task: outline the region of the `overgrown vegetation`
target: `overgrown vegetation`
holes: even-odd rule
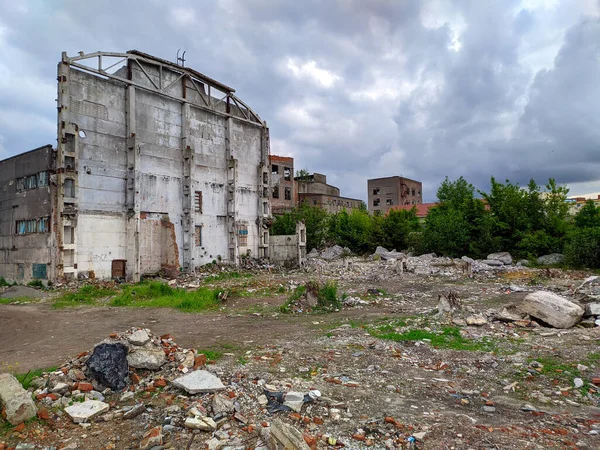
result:
[[[306,285],[298,286],[290,295],[285,303],[280,307],[280,311],[284,313],[291,313],[293,305],[306,296],[311,295],[316,298],[316,306],[311,309],[315,312],[327,312],[341,309],[342,306],[340,298],[338,296],[338,287],[336,282],[332,282],[320,283],[316,281],[309,281]]]
[[[31,385],[31,381],[37,377],[41,376],[43,373],[56,371],[58,369],[55,367],[51,367],[49,368],[42,368],[28,371],[27,373],[15,374],[15,378],[20,382],[24,389],[28,390]]]
[[[210,283],[220,281],[224,281],[232,279],[251,278],[254,276],[252,273],[242,273],[235,271],[231,272],[225,271],[218,274],[212,275],[204,279],[204,283]]]
[[[81,287],[77,292],[68,292],[57,298],[53,306],[57,308],[69,306],[88,305],[95,303],[98,299],[110,297],[116,294],[114,290],[98,285],[88,285]]]
[[[0,287],[3,287],[12,286],[12,284],[6,281],[7,280],[3,277],[0,277]]]
[[[491,252],[508,251],[517,259],[525,258],[533,260],[539,256],[551,253],[564,253],[566,266],[600,268],[600,211],[590,199],[575,217],[569,216],[568,189],[559,185],[551,178],[543,188],[532,179],[525,188],[507,180],[502,183],[491,177],[489,192],[478,191],[462,177],[452,182],[446,177],[437,190],[438,205],[430,210],[424,222],[419,224],[415,207],[411,210],[392,210],[384,216],[371,216],[363,209],[329,214],[319,207],[304,204],[290,212],[276,218],[271,230],[272,234],[294,234],[296,220],[304,220],[307,228],[307,244],[309,249],[335,244],[350,248],[353,252],[365,254],[374,251],[378,245],[391,249],[410,250],[418,254],[433,252],[439,255],[458,257],[465,255],[484,259]]]
[[[111,306],[165,308],[173,308],[188,312],[195,312],[207,310],[216,307],[219,303],[218,297],[219,291],[201,287],[197,289],[189,291],[179,288],[174,288],[165,283],[153,281],[144,281],[137,284],[124,286],[122,292],[114,297],[110,302]]]

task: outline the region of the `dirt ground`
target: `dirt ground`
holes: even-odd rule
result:
[[[599,396],[589,380],[600,376],[599,328],[576,328],[560,330],[487,320],[482,326],[469,326],[459,321],[472,314],[486,315],[510,304],[519,304],[528,293],[542,288],[569,295],[587,274],[529,271],[477,275],[470,280],[459,271],[426,276],[382,270],[357,263],[349,268],[334,264],[286,274],[255,273],[253,285],[280,283],[292,287],[310,279],[337,280],[340,292],[367,300],[368,304],[325,314],[281,314],[277,308],[286,300],[288,293],[255,298],[251,296],[230,297],[222,310],[199,314],[183,313],[168,309],[145,309],[105,307],[51,308],[52,297],[21,305],[0,305],[0,371],[24,372],[41,367],[59,367],[72,356],[90,349],[109,334],[143,326],[158,335],[169,333],[182,348],[217,348],[229,355],[216,362],[215,372],[247,381],[246,390],[251,392],[258,378],[299,390],[315,388],[340,404],[341,417],[336,418],[331,409],[310,406],[305,413],[325,417],[325,424],[317,427],[285,418],[305,433],[335,435],[348,448],[409,448],[440,449],[495,449],[600,448],[600,419]],[[151,415],[142,423],[93,423],[94,434],[65,424],[69,438],[80,441],[80,448],[134,448],[155,417]],[[427,339],[394,341],[373,337],[372,328],[402,318],[401,330],[437,331],[449,326],[461,328],[461,335],[470,342],[493,342],[494,349],[437,348]],[[462,302],[462,313],[452,318],[434,315],[440,293],[456,292]],[[390,447],[390,439],[398,439],[399,434],[420,436],[418,440],[403,447]],[[574,390],[572,372],[577,367],[584,367],[579,374],[590,391]],[[186,448],[185,430],[169,439],[166,448]],[[255,418],[256,423],[271,418],[251,407],[243,413]],[[16,436],[24,442],[35,434],[6,435],[9,443],[15,443]],[[547,371],[534,363],[539,358],[549,370],[554,360],[565,364]],[[59,438],[46,440],[46,445],[65,442],[65,433]],[[368,295],[368,289],[378,289],[382,295]],[[110,438],[116,428],[123,438]],[[201,438],[192,448],[205,448]],[[353,436],[367,436],[368,445]],[[317,448],[335,448],[322,441]],[[229,287],[241,282],[234,280],[223,283]],[[103,441],[89,440],[90,436],[102,436]]]

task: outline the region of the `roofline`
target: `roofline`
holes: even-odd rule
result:
[[[406,180],[418,183],[423,183],[420,181],[416,180],[406,177],[398,175],[395,176],[385,177],[376,178],[372,179],[368,179],[367,182],[370,183],[368,182],[383,180],[399,178],[398,179]]]
[[[41,150],[49,147],[51,151],[53,149],[52,144],[47,144],[37,148],[20,153],[7,158],[2,160],[0,160],[0,164],[19,157]]]

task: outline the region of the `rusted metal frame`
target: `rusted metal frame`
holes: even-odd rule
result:
[[[196,83],[194,79],[195,78],[190,78],[191,81],[194,87],[197,91],[200,97],[206,105],[206,106],[210,106],[210,104],[204,97],[199,87]]]
[[[150,76],[143,67],[137,59],[134,59],[138,66],[157,90],[161,90],[160,89],[154,82]]]
[[[263,122],[259,115],[255,112],[246,104],[243,101],[233,94],[229,94],[235,101],[240,103],[241,105],[245,107],[247,111],[253,115],[256,121],[261,123]]]
[[[127,84],[133,85],[143,90],[155,93],[180,102],[188,102],[192,106],[215,114],[224,117],[229,117],[232,115],[225,113],[212,109],[217,106],[213,103],[213,108],[193,103],[179,97],[173,96],[162,91],[153,89],[133,80],[129,80],[125,78],[89,67],[78,63],[72,62],[70,65],[79,69],[117,80]],[[237,120],[256,126],[263,126],[263,123],[238,117],[233,117]]]
[[[231,98],[235,104],[244,116],[244,118],[249,120],[249,116],[246,114],[244,110],[236,100],[237,99],[233,96],[231,95],[227,98]]]

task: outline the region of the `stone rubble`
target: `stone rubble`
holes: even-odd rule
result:
[[[13,375],[6,373],[0,373],[0,404],[7,420],[13,425],[18,425],[27,420],[36,416],[37,410],[28,392],[23,388],[19,382]]]

